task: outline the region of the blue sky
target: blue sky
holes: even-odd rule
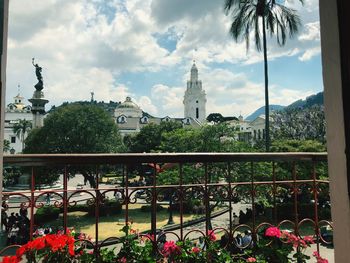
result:
[[[44,89],[46,98],[50,100],[47,110],[51,105],[58,105],[65,101],[90,100],[90,92],[94,91],[96,100],[124,101],[126,96],[130,96],[143,110],[160,117],[166,116],[183,117],[183,106],[182,102],[192,60],[195,59],[204,88],[207,94],[207,113],[219,112],[226,116],[237,116],[240,112],[246,116],[264,104],[263,71],[262,54],[257,52],[252,45],[247,54],[245,43],[235,43],[229,35],[230,18],[223,13],[223,0],[46,0],[11,0],[10,7],[7,82],[7,103],[18,93],[17,84],[21,84],[20,93],[28,99],[32,96],[36,79],[30,58],[35,57],[39,65],[43,67]],[[285,47],[279,47],[274,39],[268,40],[268,48],[270,83],[270,104],[287,105],[294,101],[323,90],[321,71],[318,0],[309,0],[303,7],[297,0],[286,2],[291,7],[297,9],[302,19],[303,25],[298,36],[288,41]]]

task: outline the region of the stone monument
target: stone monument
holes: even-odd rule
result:
[[[45,104],[49,102],[49,101],[44,98],[43,88],[44,88],[42,73],[42,69],[39,65],[34,63],[34,59],[33,57],[32,62],[32,63],[35,68],[35,72],[38,82],[38,83],[34,85],[35,89],[33,96],[30,100],[28,101],[32,103],[33,122],[32,127],[35,128],[39,128],[43,126],[43,120],[45,113]]]

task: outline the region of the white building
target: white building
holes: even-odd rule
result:
[[[198,121],[202,123],[206,121],[206,94],[202,87],[202,82],[198,78],[198,70],[194,62],[191,70],[191,74],[190,79],[187,83],[187,89],[186,89],[183,102],[184,106],[184,117],[193,119]]]
[[[143,113],[142,109],[135,103],[134,103],[130,97],[126,97],[126,100],[118,105],[114,111],[114,115],[115,121],[117,125],[122,136],[124,136],[127,134],[134,134],[140,131],[142,127],[152,123],[158,125],[162,122],[167,122],[171,121],[180,122],[185,127],[199,127],[202,125],[196,120],[188,117],[186,118],[172,118],[168,116],[162,117],[161,118],[157,117],[152,117]]]
[[[22,143],[21,139],[17,137],[13,131],[13,127],[15,123],[17,123],[19,119],[23,120],[24,119],[33,122],[33,115],[31,111],[31,105],[24,105],[24,98],[19,94],[14,97],[14,102],[8,104],[5,110],[4,134],[4,138],[10,142],[10,148],[12,153],[18,153],[22,151]]]

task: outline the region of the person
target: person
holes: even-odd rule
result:
[[[28,211],[26,207],[22,207],[19,209],[19,213],[22,217],[26,217],[28,215]]]
[[[17,239],[19,230],[18,224],[15,223],[12,227],[10,231],[9,232],[8,236],[10,245],[16,244],[17,243]]]
[[[46,205],[50,205],[50,193],[47,193],[46,196]]]
[[[232,252],[233,254],[237,254],[242,253],[242,237],[240,233],[238,233],[234,239],[234,243],[232,247]]]
[[[4,208],[2,206],[1,213],[1,230],[3,229],[3,225],[4,226],[6,233],[8,230],[8,216]]]
[[[247,230],[245,230],[244,234],[245,232],[245,234],[242,239],[242,247],[252,247],[252,236],[251,231]]]
[[[8,226],[10,229],[13,225],[14,223],[15,225],[16,219],[15,214],[13,211],[8,219]]]
[[[201,236],[200,235],[199,240],[198,247],[203,250],[205,250],[205,242],[203,237]]]
[[[221,248],[225,248],[227,245],[229,241],[229,235],[226,231],[225,234],[221,236],[220,241],[220,246]]]
[[[122,195],[121,192],[116,190],[114,193],[114,198],[115,196],[116,201],[118,201],[122,199]]]

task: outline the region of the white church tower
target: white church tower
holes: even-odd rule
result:
[[[205,122],[206,118],[206,96],[205,92],[202,88],[202,82],[198,78],[198,70],[196,66],[195,62],[194,62],[191,69],[191,74],[190,79],[187,83],[187,88],[185,92],[184,99],[183,104],[184,102],[184,118],[192,118],[197,120],[200,122]]]

